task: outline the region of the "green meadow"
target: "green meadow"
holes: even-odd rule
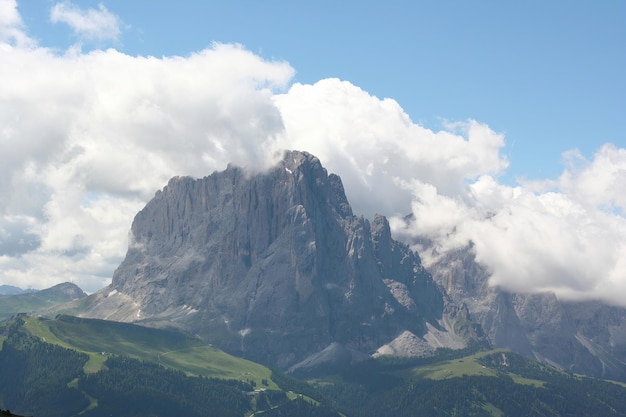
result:
[[[496,350],[484,351],[461,358],[413,367],[394,372],[396,375],[400,376],[406,380],[424,378],[435,380],[441,380],[465,376],[490,376],[494,377],[498,376],[497,370],[487,367],[478,361],[485,356],[500,353],[506,354],[508,351],[501,349]],[[537,387],[543,386],[545,382],[540,380],[532,379],[521,376],[511,372],[506,372],[517,384],[531,385]]]
[[[259,387],[279,389],[271,379],[271,370],[259,364],[230,355],[189,335],[177,331],[149,328],[131,324],[92,319],[77,318],[70,316],[60,316],[55,319],[44,319],[31,316],[26,318],[26,328],[34,335],[47,342],[86,353],[90,358],[84,368],[85,372],[96,372],[101,369],[104,362],[109,355],[125,356],[145,361],[157,363],[170,368],[180,370],[189,375],[226,379],[253,381]]]

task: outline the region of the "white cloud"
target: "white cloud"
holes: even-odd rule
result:
[[[348,195],[356,210],[369,216],[378,211],[388,215],[397,215],[391,220],[396,234],[410,240],[427,237],[435,243],[427,252],[422,252],[426,260],[432,262],[440,255],[473,242],[478,260],[493,272],[491,283],[516,291],[529,292],[555,291],[561,298],[602,298],[621,305],[626,288],[626,228],[624,190],[626,186],[626,150],[605,144],[589,162],[574,151],[566,153],[567,168],[559,179],[543,181],[543,188],[536,183],[514,187],[497,183],[497,176],[507,168],[507,161],[500,152],[504,145],[504,138],[484,125],[473,121],[445,125],[447,131],[433,132],[411,122],[394,100],[379,100],[347,82],[330,79],[311,85],[294,85],[288,93],[274,97],[284,119],[286,134],[279,146],[307,149],[319,156],[330,171],[338,172],[344,180]],[[414,219],[407,229],[403,219],[410,211]]]
[[[271,99],[273,91],[285,88],[294,70],[285,62],[268,62],[236,45],[215,44],[210,48],[187,57],[134,57],[112,50],[58,55],[47,49],[8,47],[0,46],[0,62],[12,63],[0,67],[0,153],[0,196],[0,282],[26,287],[41,288],[60,281],[73,280],[90,292],[107,283],[126,250],[128,228],[136,212],[174,175],[204,176],[217,169],[223,169],[229,161],[243,165],[260,167],[265,163],[263,143],[270,143],[283,128],[280,116]]]
[[[562,175],[559,180],[561,187],[581,204],[590,207],[600,207],[608,211],[621,211],[622,214],[626,214],[626,194],[618,190],[626,190],[626,149],[618,148],[611,144],[606,144],[597,151],[592,161],[586,160],[577,149],[566,153],[565,157],[569,167]]]
[[[413,123],[393,99],[380,100],[348,82],[335,79],[326,79],[311,85],[294,84],[287,94],[274,96],[275,101],[283,116],[286,134],[276,143],[276,147],[305,149],[318,156],[328,169],[341,174],[348,196],[359,212],[371,216],[377,211],[388,214],[406,214],[410,208],[411,195],[401,183],[414,178],[432,185],[448,195],[455,195],[466,189],[466,181],[486,172],[496,175],[503,171],[509,163],[498,153],[504,145],[504,139],[486,126],[474,121],[460,122],[448,131],[435,132]],[[376,201],[372,201],[372,195],[376,195]]]
[[[553,291],[561,297],[571,299],[600,298],[616,304],[624,305],[623,295],[626,291],[626,219],[613,209],[620,208],[621,188],[610,188],[607,184],[622,184],[626,177],[624,150],[606,144],[594,156],[593,160],[577,164],[574,170],[566,170],[558,180],[549,182],[553,191],[536,191],[534,187],[512,187],[499,184],[490,176],[484,176],[469,184],[468,192],[454,199],[435,192],[431,186],[418,183],[411,186],[414,193],[412,209],[415,220],[408,225],[400,218],[392,222],[399,233],[413,237],[422,236],[432,239],[436,245],[422,253],[431,264],[442,254],[473,242],[477,260],[491,270],[491,283],[514,291],[527,292]]]
[[[626,150],[612,145],[603,145],[589,161],[574,150],[566,154],[566,168],[559,178],[511,186],[497,182],[507,168],[503,136],[474,120],[446,124],[438,133],[413,123],[394,99],[379,99],[346,81],[328,78],[312,85],[294,84],[289,87],[294,71],[286,62],[269,62],[236,45],[218,44],[187,57],[135,57],[113,50],[59,54],[23,41],[26,37],[14,1],[0,0],[3,15],[0,28],[0,63],[0,92],[0,283],[40,288],[71,279],[91,292],[106,284],[126,251],[128,231],[134,214],[174,175],[205,176],[231,162],[254,168],[264,168],[278,149],[304,149],[318,156],[327,169],[340,175],[356,213],[372,216],[376,211],[391,216],[396,235],[410,238],[417,236],[430,238],[439,254],[474,242],[477,258],[493,272],[492,282],[518,291],[554,291],[566,297],[600,297],[620,304],[626,289],[626,199]],[[415,220],[407,227],[402,218],[411,212]],[[422,252],[425,260],[433,260],[437,252]]]
[[[28,47],[33,45],[34,43],[27,35],[24,30],[24,26],[20,15],[17,9],[17,2],[14,0],[0,0],[0,43],[5,43],[22,47]]]
[[[119,17],[109,11],[104,5],[100,4],[97,9],[82,9],[69,1],[65,1],[60,3],[56,3],[50,10],[50,20],[54,23],[62,22],[70,26],[74,33],[87,39],[96,40],[117,40],[121,33],[120,25],[121,21]]]

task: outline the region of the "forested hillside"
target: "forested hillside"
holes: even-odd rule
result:
[[[317,406],[309,402],[292,402],[284,391],[264,389],[270,382],[265,380],[265,387],[255,390],[255,381],[211,378],[194,376],[158,364],[116,355],[106,354],[100,370],[86,373],[85,366],[90,358],[87,354],[52,344],[32,335],[24,325],[24,318],[17,318],[0,325],[0,338],[3,342],[0,352],[0,408],[21,414],[37,417],[67,417],[77,415],[88,417],[111,416],[153,416],[224,417],[249,415],[257,411],[272,410],[282,413],[281,408],[286,407],[300,415],[299,410],[315,410]],[[324,415],[337,416],[336,412]]]
[[[166,367],[158,363],[106,352],[96,354],[69,347],[59,336],[67,340],[78,337],[76,324],[89,339],[96,329],[128,345],[117,348],[118,352],[136,352],[146,339],[156,346],[170,348],[172,343],[189,347],[183,336],[155,329],[139,329],[140,339],[122,338],[122,334],[131,335],[131,325],[125,324],[118,330],[117,324],[100,321],[80,321],[65,317],[52,323],[31,317],[18,317],[0,324],[0,408],[23,415],[38,417],[67,417],[79,415],[86,417],[127,416],[249,417],[253,415],[268,417],[297,416],[323,417],[450,416],[456,415],[485,417],[560,416],[626,416],[626,386],[620,384],[569,374],[505,350],[485,351],[478,344],[462,351],[442,350],[430,358],[368,360],[338,374],[318,376],[307,380],[297,379],[276,370],[258,383],[242,373],[242,377],[225,379],[196,375],[174,368],[174,360]],[[241,372],[241,362],[229,362]],[[77,340],[75,345],[88,346],[85,340]],[[160,335],[166,339],[173,337],[173,341],[159,340]]]
[[[319,399],[325,404],[332,405],[343,414],[352,417],[467,416],[481,417],[588,416],[626,416],[626,385],[569,374],[523,357],[510,351],[479,352],[455,358],[454,351],[444,350],[435,358],[418,358],[369,361],[340,374],[312,380],[307,384],[281,374],[273,374],[272,379],[286,389],[294,389]]]

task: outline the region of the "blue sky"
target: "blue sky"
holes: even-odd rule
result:
[[[219,2],[0,0],[0,283],[41,289],[70,279],[90,293],[107,285],[133,239],[128,233],[133,217],[173,175],[202,177],[233,162],[254,172],[269,167],[284,149],[308,150],[330,171],[340,175],[355,213],[371,218],[376,212],[388,216],[395,237],[409,243],[430,241],[432,246],[413,246],[428,267],[446,253],[472,245],[476,260],[491,271],[490,284],[521,292],[553,291],[560,297],[601,299],[624,306],[626,289],[626,83],[626,3],[622,1],[504,2],[497,1],[331,2]]]
[[[515,2],[487,1],[396,1],[385,4],[378,1],[341,2],[319,1],[305,4],[277,1],[236,1],[232,2],[194,1],[167,2],[166,1],[76,1],[75,5],[84,9],[103,6],[120,18],[121,33],[117,39],[83,41],[83,49],[111,47],[132,55],[187,55],[207,47],[214,41],[240,44],[264,58],[288,61],[296,71],[294,81],[309,84],[331,76],[347,80],[380,98],[390,97],[396,100],[414,121],[434,129],[440,129],[442,120],[457,121],[475,119],[506,135],[506,151],[511,165],[504,175],[510,184],[517,176],[534,179],[558,176],[563,168],[561,153],[576,147],[588,158],[606,141],[623,147],[626,142],[626,52],[626,4],[622,1],[537,1]],[[18,5],[31,35],[43,45],[64,50],[80,39],[66,24],[50,22],[51,0],[32,0]]]

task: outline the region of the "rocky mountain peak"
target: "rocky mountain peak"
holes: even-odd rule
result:
[[[405,331],[421,337],[427,332],[426,322],[435,322],[442,309],[442,296],[415,253],[392,238],[387,220],[379,215],[371,221],[353,214],[339,177],[326,171],[316,157],[306,152],[286,151],[281,161],[269,170],[254,174],[233,165],[201,179],[174,177],[136,216],[132,224],[130,245],[126,257],[114,274],[111,285],[93,296],[85,315],[129,321],[156,322],[160,320],[177,323],[229,351],[286,368],[337,343],[349,349],[370,354]]]
[[[377,214],[371,221],[353,214],[339,176],[327,172],[316,157],[306,152],[287,151],[275,166],[256,174],[234,165],[203,178],[173,177],[136,216],[132,225],[127,256],[115,272],[111,285],[82,302],[85,316],[160,325],[177,325],[232,353],[296,372],[315,373],[315,368],[333,368],[369,355],[424,356],[441,347],[463,348],[470,339],[494,347],[503,347],[575,372],[626,380],[626,309],[605,306],[600,303],[563,302],[552,294],[514,294],[489,284],[489,271],[477,262],[472,245],[445,255],[425,270],[417,253],[392,237],[387,218]]]
[[[65,282],[56,285],[50,288],[40,291],[40,294],[53,295],[70,300],[81,299],[87,297],[87,294],[79,287],[75,284],[69,282]]]

